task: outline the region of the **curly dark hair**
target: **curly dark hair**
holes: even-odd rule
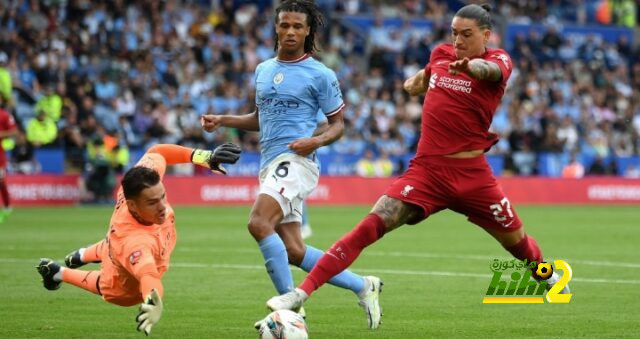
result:
[[[316,5],[313,0],[286,0],[275,10],[276,20],[276,26],[278,22],[279,13],[284,12],[292,12],[303,13],[307,15],[307,23],[310,28],[309,35],[305,38],[304,47],[304,53],[313,53],[318,50],[315,44],[315,35],[319,28],[324,26],[324,17]],[[274,49],[277,53],[279,45],[276,38]]]

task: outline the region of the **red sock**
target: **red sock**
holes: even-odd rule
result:
[[[515,257],[520,260],[526,259],[530,262],[535,261],[537,264],[543,260],[543,256],[541,251],[535,239],[525,234],[525,237],[518,243],[506,249]]]
[[[97,243],[86,248],[81,259],[85,263],[98,263],[102,261],[101,259],[102,255],[103,247],[106,246],[106,241],[103,239]]]
[[[99,283],[100,271],[85,271],[73,269],[65,268],[62,274],[62,280],[67,283],[69,283],[98,295],[101,295],[98,284]]]
[[[0,180],[0,194],[2,197],[4,204],[5,208],[8,208],[10,205],[10,199],[8,190],[7,185],[5,180]]]
[[[364,218],[354,229],[332,245],[330,249],[322,256],[311,271],[307,276],[299,287],[309,295],[324,284],[330,279],[344,270],[356,259],[364,248],[375,242],[383,236],[385,232],[385,226],[383,221],[378,215],[371,213]]]

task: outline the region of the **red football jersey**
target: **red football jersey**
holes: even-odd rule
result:
[[[431,54],[429,63],[425,67],[425,74],[430,74],[428,89],[423,106],[422,121],[422,132],[417,151],[417,155],[443,155],[479,149],[487,150],[499,140],[497,135],[489,131],[494,113],[504,93],[507,81],[512,71],[512,64],[510,56],[504,50],[487,48],[485,53],[478,58],[496,63],[502,71],[502,80],[498,82],[493,82],[482,80],[477,80],[466,74],[462,73],[455,75],[448,73],[448,64],[457,60],[452,43],[438,45]]]
[[[9,131],[14,129],[17,127],[12,115],[8,112],[0,108],[0,131]],[[6,155],[3,147],[0,144],[0,167],[4,168],[7,163]],[[0,142],[3,140],[0,138]]]

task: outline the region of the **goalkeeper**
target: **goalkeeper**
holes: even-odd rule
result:
[[[173,209],[168,203],[164,185],[161,180],[167,165],[191,162],[226,175],[222,163],[234,164],[239,158],[241,149],[233,144],[224,144],[211,151],[188,148],[176,145],[160,144],[154,146],[147,151],[135,167],[126,172],[117,193],[117,200],[106,237],[101,241],[91,246],[74,251],[65,258],[66,268],[49,259],[42,259],[36,269],[42,277],[45,289],[56,290],[65,282],[102,296],[105,301],[122,306],[130,306],[142,303],[137,317],[138,329],[148,335],[161,316],[163,307],[162,303],[163,287],[161,279],[169,266],[170,257],[176,242],[175,218]],[[101,269],[97,271],[85,271],[75,269],[89,262],[101,263]]]

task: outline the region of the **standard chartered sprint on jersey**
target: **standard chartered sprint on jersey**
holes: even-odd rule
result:
[[[463,92],[470,94],[472,91],[471,84],[472,82],[470,80],[456,79],[445,76],[438,76],[434,74],[435,79],[436,83],[436,86],[447,89]]]

